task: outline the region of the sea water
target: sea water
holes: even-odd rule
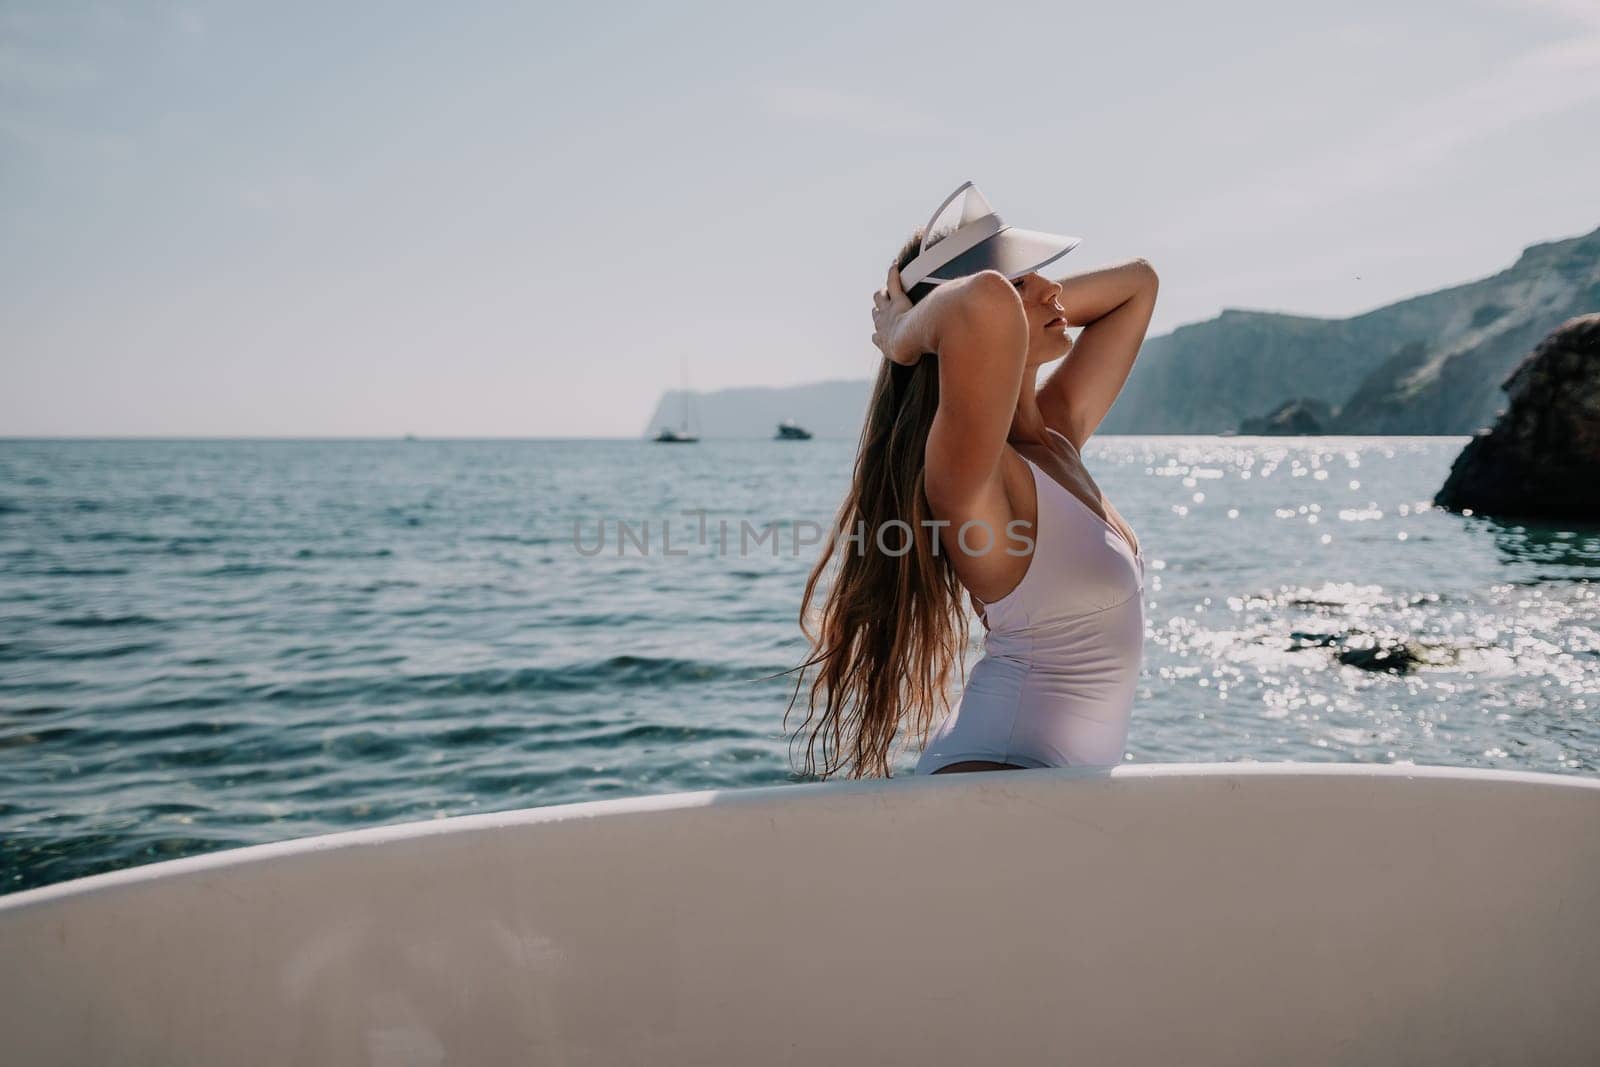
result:
[[[853,441],[712,441],[671,447],[640,441],[0,441],[0,892],[176,856],[362,826],[605,797],[797,783],[801,752],[782,727],[792,668],[806,652],[797,621],[801,589],[850,474]],[[1147,653],[1126,761],[1279,760],[1438,764],[1594,775],[1600,767],[1600,535],[1453,515],[1429,507],[1462,438],[1105,438],[1092,442],[1085,457],[1104,490],[1138,532],[1147,561]],[[909,773],[915,752],[896,754],[897,773]]]

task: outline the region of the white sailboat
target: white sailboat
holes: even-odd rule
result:
[[[689,389],[686,360],[681,361],[681,387],[680,391],[681,407],[680,423],[677,428],[662,426],[653,440],[657,443],[697,443],[700,439],[698,433],[691,431],[691,394]]]

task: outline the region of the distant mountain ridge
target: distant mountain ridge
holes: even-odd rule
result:
[[[1328,429],[1337,433],[1467,434],[1491,422],[1500,401],[1498,386],[1519,360],[1553,329],[1578,314],[1600,309],[1600,231],[1529,247],[1513,266],[1491,277],[1405,300],[1347,319],[1324,319],[1234,310],[1147,341],[1124,392],[1101,428],[1104,433],[1212,433],[1236,430],[1244,419],[1269,413],[1293,397],[1326,402],[1336,413]]]
[[[1332,411],[1329,432],[1359,434],[1464,434],[1490,424],[1501,403],[1500,382],[1544,336],[1571,317],[1600,310],[1600,228],[1582,236],[1529,246],[1512,266],[1492,276],[1401,301],[1353,317],[1338,319],[1227,309],[1216,318],[1149,339],[1120,398],[1100,429],[1108,433],[1215,433],[1236,431],[1244,420],[1268,415],[1293,400],[1319,401]],[[823,437],[856,436],[870,391],[869,381],[830,381],[788,388],[730,389],[696,396],[705,436],[769,437],[780,420],[790,417]],[[677,391],[662,396],[646,433],[670,420],[679,404]]]
[[[859,380],[832,380],[789,387],[738,387],[693,394],[694,421],[703,437],[746,438],[775,436],[778,423],[790,419],[819,437],[857,437],[862,426],[871,383]],[[662,426],[677,426],[682,408],[680,390],[664,392],[643,432],[651,437]]]
[[[1344,403],[1334,428],[1343,433],[1470,433],[1491,423],[1504,402],[1500,384],[1549,333],[1567,320],[1600,309],[1600,229],[1582,237],[1529,247],[1510,270],[1436,295],[1457,295],[1461,306],[1439,337],[1402,344]]]

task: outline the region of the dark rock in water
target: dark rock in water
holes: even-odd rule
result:
[[[1400,637],[1389,635],[1377,635],[1356,631],[1343,634],[1302,631],[1293,631],[1287,651],[1299,651],[1315,648],[1332,648],[1339,663],[1370,671],[1404,674],[1429,661],[1424,650]]]
[[[1246,435],[1319,435],[1324,434],[1333,414],[1328,404],[1314,398],[1302,397],[1288,402],[1267,415],[1244,419],[1239,425],[1239,433]]]
[[[1570,319],[1544,339],[1502,384],[1510,403],[1489,431],[1480,433],[1463,449],[1434,502],[1444,508],[1510,518],[1600,521],[1600,313]]]
[[[1341,640],[1341,636],[1337,634],[1321,633],[1302,631],[1293,631],[1290,635],[1289,651],[1299,651],[1306,648],[1323,647],[1331,647],[1337,645]]]
[[[1425,661],[1422,655],[1405,641],[1394,638],[1349,638],[1336,655],[1340,663],[1365,670],[1401,674],[1407,673]]]

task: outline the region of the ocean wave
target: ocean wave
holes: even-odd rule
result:
[[[0,645],[0,661],[38,661],[61,662],[90,661],[121,658],[142,653],[163,650],[167,647],[165,642],[156,641],[114,643],[112,644],[62,647],[30,642]]]
[[[232,686],[159,699],[135,699],[123,705],[137,710],[198,711],[234,704],[262,703],[295,707],[310,707],[344,703],[368,706],[401,706],[418,701],[594,692],[611,689],[656,688],[723,682],[760,682],[773,668],[740,666],[686,659],[621,655],[600,660],[554,667],[488,668],[458,672],[400,675],[368,672],[314,676],[297,679]],[[17,652],[17,659],[38,656],[36,651]],[[296,656],[307,652],[306,647],[288,650]]]
[[[51,620],[51,625],[72,629],[86,629],[137,626],[156,626],[163,625],[163,620],[140,614],[107,615],[89,614]]]
[[[119,530],[100,530],[79,533],[67,532],[61,534],[61,540],[66,543],[115,544],[144,544],[161,543],[167,539],[163,536],[151,533],[143,533]]]
[[[78,566],[58,564],[34,570],[20,571],[24,575],[34,577],[118,577],[130,575],[129,568],[122,566]]]
[[[651,722],[571,737],[572,742],[607,747],[617,747],[646,742],[686,742],[728,740],[749,740],[761,736],[747,729],[710,725],[691,725]]]
[[[199,572],[196,576],[202,578],[233,578],[261,576],[296,569],[284,564],[263,562],[233,562]]]

